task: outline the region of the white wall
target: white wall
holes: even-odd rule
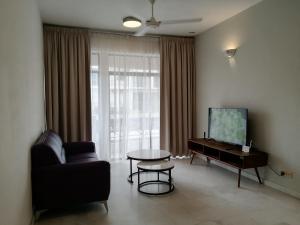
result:
[[[0,224],[6,225],[29,225],[32,213],[31,202],[30,157],[30,146],[38,136],[44,127],[43,84],[42,26],[38,9],[35,0],[1,0],[0,7],[0,117]]]
[[[300,197],[300,147],[299,143],[300,139],[300,7],[300,0],[266,0],[203,33],[196,38],[197,82],[197,136],[202,137],[203,131],[207,129],[207,116],[208,107],[245,107],[249,109],[250,129],[250,137],[260,149],[269,153],[269,163],[277,170],[289,170],[295,172],[294,178],[278,177],[268,169],[264,169],[265,183]],[[224,49],[238,47],[238,51],[234,59],[230,61],[224,56]]]

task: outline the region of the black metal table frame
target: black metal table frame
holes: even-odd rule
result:
[[[138,173],[138,181],[137,188],[139,192],[144,194],[151,195],[161,195],[170,193],[174,191],[174,185],[172,182],[172,178],[171,171],[174,167],[174,166],[172,167],[167,169],[157,170],[151,170],[138,168],[137,175]],[[152,184],[165,184],[169,186],[169,188],[167,191],[155,193],[151,192],[143,191],[142,192],[141,187],[149,185],[151,185]],[[140,174],[143,172],[157,172],[157,180],[151,180],[140,183]],[[160,180],[159,175],[160,173],[167,174],[168,174],[169,178],[168,181],[169,182]],[[168,171],[168,173],[164,172],[167,171]]]
[[[132,176],[133,178],[133,176],[138,174],[138,171],[134,172],[132,172],[132,160],[141,161],[157,161],[167,159],[170,161],[171,155],[165,157],[154,159],[143,159],[131,157],[127,157],[128,160],[130,160],[130,175],[129,175],[127,180],[129,181],[127,182],[133,183]],[[148,171],[143,171],[140,173],[146,172],[150,172]],[[166,174],[168,173],[162,172],[160,173]]]

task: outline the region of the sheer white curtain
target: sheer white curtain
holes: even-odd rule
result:
[[[146,149],[159,149],[159,113],[160,89],[159,40],[155,38],[143,37],[136,37],[113,35],[94,33],[91,37],[92,54],[91,59],[92,113],[92,136],[93,140],[96,144],[97,153],[101,159],[124,159],[127,152],[137,150]]]

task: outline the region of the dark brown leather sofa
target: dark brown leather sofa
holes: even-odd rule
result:
[[[78,142],[62,143],[61,139],[55,132],[48,130],[43,133],[32,147],[31,151],[32,163],[32,190],[33,204],[36,212],[46,209],[62,208],[79,204],[98,201],[103,202],[107,210],[107,202],[110,191],[110,164],[106,161],[102,161],[98,160],[95,150],[95,146],[93,142]]]

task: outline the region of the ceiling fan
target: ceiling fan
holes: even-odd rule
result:
[[[134,36],[142,36],[152,29],[156,29],[157,28],[161,25],[170,25],[177,24],[190,23],[201,22],[202,20],[202,18],[187,19],[179,20],[169,20],[161,21],[157,20],[154,16],[154,6],[155,0],[149,0],[149,1],[151,4],[151,18],[145,22],[144,26],[138,31],[135,34],[134,32]]]

